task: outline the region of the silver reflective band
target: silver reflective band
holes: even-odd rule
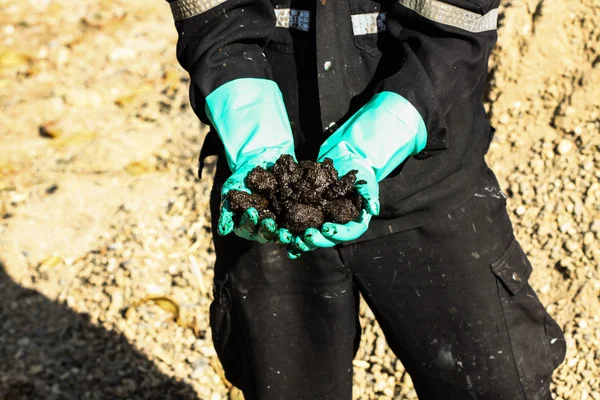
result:
[[[497,29],[498,9],[494,9],[483,15],[473,12],[436,0],[397,0],[400,4],[410,9],[424,17],[430,20],[472,32],[477,33]]]
[[[212,8],[213,8],[226,1],[227,0],[179,0],[174,2],[170,3],[171,10],[175,21],[179,21],[193,17],[198,15]]]
[[[366,14],[357,14],[351,16],[352,22],[353,32],[355,36],[362,35],[371,34],[375,34],[381,31],[386,31],[386,13],[368,13]]]
[[[310,12],[306,10],[300,10],[292,9],[286,8],[288,9],[275,9],[276,21],[276,27],[281,28],[292,28],[297,29],[303,31],[310,31]]]

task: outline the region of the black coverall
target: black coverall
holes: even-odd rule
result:
[[[420,399],[550,399],[549,386],[552,372],[565,356],[565,340],[559,327],[546,312],[527,282],[532,268],[515,238],[505,207],[505,197],[484,158],[493,135],[482,104],[486,83],[488,57],[495,43],[499,0],[211,0],[179,0],[170,2],[179,35],[177,58],[191,76],[190,95],[192,107],[202,121],[209,123],[204,111],[204,98],[219,86],[238,78],[273,79],[281,89],[293,131],[297,158],[314,160],[323,141],[376,94],[385,90],[400,94],[417,109],[427,126],[428,142],[422,153],[408,159],[380,184],[381,214],[359,240],[329,249],[320,249],[288,261],[285,249],[244,240],[234,235],[219,237],[213,228],[216,254],[214,302],[211,307],[212,338],[229,380],[251,399],[351,399],[352,360],[361,331],[356,318],[360,292],[376,315],[391,348],[409,371]],[[230,173],[224,158],[219,157],[211,203],[214,226],[219,217],[220,187]],[[215,132],[208,133],[200,157],[222,153],[222,147]]]

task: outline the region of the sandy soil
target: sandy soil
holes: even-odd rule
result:
[[[211,343],[207,316],[214,258],[209,230],[208,199],[210,174],[200,181],[196,179],[197,156],[204,130],[187,104],[187,77],[175,61],[175,32],[166,2],[137,0],[30,0],[18,2],[0,0],[0,224],[0,399],[221,399],[237,397],[224,379]],[[490,86],[486,106],[497,131],[488,159],[509,198],[509,206],[517,236],[536,268],[530,281],[567,335],[568,357],[556,374],[553,389],[556,399],[600,400],[600,176],[600,6],[599,0],[506,0],[501,11],[500,39],[490,66]],[[363,307],[363,342],[355,363],[355,399],[416,399],[410,378],[391,354],[370,311]]]

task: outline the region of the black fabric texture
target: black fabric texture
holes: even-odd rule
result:
[[[212,320],[237,321],[237,331],[223,328],[231,325],[213,324],[213,336],[228,379],[244,390],[248,399],[315,399],[348,400],[352,398],[352,361],[361,332],[357,319],[358,297],[362,295],[383,329],[387,342],[410,374],[420,400],[551,400],[549,388],[552,371],[564,360],[566,345],[561,330],[544,309],[528,282],[532,267],[514,236],[503,197],[493,174],[487,172],[477,184],[475,193],[462,205],[435,221],[411,230],[344,247],[317,250],[294,260],[287,259],[285,250],[273,245],[262,245],[233,236],[215,237],[216,262],[215,277],[217,293],[227,290],[228,297],[217,295],[211,308]],[[218,215],[218,191],[213,194],[213,212]]]

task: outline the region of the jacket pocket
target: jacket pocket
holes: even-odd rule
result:
[[[226,281],[215,280],[213,289],[214,299],[210,307],[210,323],[213,342],[216,352],[224,370],[226,378],[235,386],[246,392],[251,392],[253,389],[253,380],[249,362],[243,342],[242,334],[243,332],[239,325],[240,321],[236,319],[233,310],[233,302]]]
[[[518,241],[514,240],[499,260],[492,264],[491,268],[497,279],[498,294],[502,307],[505,322],[512,348],[515,365],[524,391],[527,399],[544,398],[539,391],[548,389],[553,370],[564,360],[566,349],[566,343],[561,329],[547,312],[528,282],[532,271],[532,267]]]
[[[368,0],[350,0],[351,20],[355,46],[366,53],[372,56],[379,56],[388,41],[387,28],[387,12],[390,7],[391,1],[389,0],[374,1]]]

